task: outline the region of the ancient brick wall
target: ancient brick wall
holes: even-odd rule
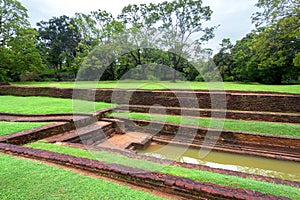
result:
[[[197,199],[201,198],[214,199],[272,199],[276,200],[281,199],[283,200],[288,198],[275,196],[270,194],[263,194],[259,192],[245,189],[229,187],[230,186],[222,186],[212,183],[202,182],[176,176],[134,168],[124,166],[116,164],[105,163],[105,162],[83,158],[41,150],[0,143],[0,152],[9,153],[15,155],[28,157],[40,160],[46,160],[46,161],[78,169],[83,169],[100,175],[145,187],[181,196],[188,199]]]
[[[213,96],[215,104],[214,109],[223,108],[222,104],[223,104],[222,100],[226,98],[227,109],[230,110],[256,111],[285,112],[295,113],[300,112],[300,95],[282,94],[253,93],[231,92],[221,93],[223,92],[217,92],[197,91],[192,94],[190,92],[182,91],[178,91],[174,93],[170,91],[132,91],[104,89],[84,89],[56,88],[33,87],[0,86],[0,95],[34,96],[46,96],[64,98],[71,98],[74,96],[80,99],[100,101],[107,102],[111,102],[111,98],[114,91],[115,103],[122,104],[128,104],[128,100],[130,105],[150,105],[157,104],[168,107],[195,107],[195,102],[199,102],[196,105],[197,108],[204,108],[211,109],[211,97]],[[219,103],[217,99],[221,99]]]

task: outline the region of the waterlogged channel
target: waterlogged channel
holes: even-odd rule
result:
[[[169,145],[162,145],[153,143],[145,150],[137,150],[138,153],[159,158],[174,160],[181,162],[189,163],[198,164],[215,168],[219,168],[242,172],[272,177],[284,179],[285,180],[300,181],[300,163],[296,162],[283,161],[279,160],[263,158],[251,156],[229,153],[213,151],[209,153],[202,159],[199,149],[182,147],[183,146]]]

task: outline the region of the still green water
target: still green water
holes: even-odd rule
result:
[[[153,143],[145,150],[137,150],[138,153],[159,158],[163,158],[188,163],[198,164],[215,168],[227,169],[230,170],[248,173],[278,178],[288,180],[296,181],[300,181],[300,162],[294,162],[286,161],[257,157],[244,155],[229,153],[213,151],[210,152],[204,157],[201,155],[207,153],[202,150],[173,145],[162,145]]]

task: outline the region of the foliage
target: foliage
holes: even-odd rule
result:
[[[209,6],[202,6],[202,0],[175,0],[171,2],[166,1],[158,5],[159,17],[161,25],[159,29],[163,34],[162,39],[159,44],[165,51],[169,52],[168,57],[170,61],[170,67],[174,68],[173,73],[172,81],[175,82],[176,80],[176,70],[182,71],[178,68],[182,67],[181,59],[189,60],[192,56],[190,50],[198,51],[200,46],[203,42],[208,40],[214,37],[213,31],[214,31],[216,27],[203,27],[203,22],[210,20],[212,12]],[[195,37],[195,34],[198,39],[194,40],[193,42],[189,42],[190,38]],[[199,66],[195,63],[193,63],[195,68],[199,70]]]
[[[112,15],[113,14],[101,10],[93,11],[89,14],[76,13],[75,21],[79,28],[82,38],[81,42],[77,46],[78,55],[75,60],[75,64],[76,68],[82,67],[78,79],[83,79],[94,80],[98,78],[101,68],[103,68],[103,64],[99,65],[101,59],[106,55],[109,57],[114,56],[113,50],[109,51],[108,47],[113,40],[114,35],[121,33],[124,29],[124,25],[116,20]],[[107,80],[116,80],[115,64],[113,59],[108,65],[108,70],[101,72],[105,74],[103,74],[102,79]],[[101,57],[98,56],[103,53],[104,55]]]
[[[218,66],[220,73],[220,74],[223,79],[223,80],[228,81],[229,78],[233,76],[233,71],[231,63],[232,62],[231,53],[231,49],[233,46],[229,38],[224,38],[220,44],[221,49],[219,51],[213,58],[214,63]]]
[[[37,23],[38,32],[30,27],[26,9],[17,0],[1,0],[0,21],[0,81],[39,80],[44,77],[52,78],[56,77],[59,82],[65,77],[74,78],[80,68],[78,80],[114,80],[125,79],[148,80],[162,80],[215,81],[236,81],[257,82],[270,84],[297,83],[299,76],[300,59],[299,52],[300,47],[299,34],[299,0],[258,0],[256,7],[260,10],[252,15],[253,22],[257,25],[256,29],[247,34],[233,45],[227,37],[220,44],[220,50],[214,57],[212,63],[212,51],[208,49],[201,49],[202,44],[214,37],[216,26],[208,27],[206,22],[211,20],[212,11],[209,6],[204,6],[201,0],[177,0],[145,4],[130,4],[124,7],[121,12],[116,18],[110,13],[104,10],[98,10],[85,14],[76,12],[75,17],[61,16]],[[44,63],[47,68],[43,69]],[[45,74],[41,75],[42,69]]]
[[[28,19],[27,10],[26,8],[22,6],[20,2],[15,0],[1,0],[0,3],[0,46],[3,47],[7,45],[8,45],[9,41],[11,41],[17,33],[20,28],[28,28],[30,25]]]
[[[43,66],[41,56],[38,50],[37,49],[36,42],[36,38],[37,32],[34,30],[30,28],[26,29],[22,29],[18,30],[17,35],[11,43],[11,48],[12,52],[16,52],[10,56],[13,61],[13,63],[11,67],[12,69],[10,73],[9,74],[13,77],[18,76],[19,78],[22,74],[29,73],[39,73],[43,68]]]
[[[63,69],[63,63],[67,69],[70,67],[73,60],[76,56],[76,48],[81,39],[80,33],[79,32],[78,27],[74,21],[74,19],[64,15],[59,17],[54,17],[47,22],[43,21],[37,23],[39,35],[38,40],[44,45],[40,45],[40,48],[42,48],[44,53],[44,58],[52,68],[54,68],[57,79],[60,80],[60,75],[59,77],[58,71]]]
[[[286,17],[279,20],[278,23],[271,26],[258,35],[255,39],[252,47],[258,60],[256,69],[252,69],[258,72],[262,82],[279,84],[283,82],[283,81],[296,80],[300,74],[300,67],[295,66],[293,62],[296,56],[296,53],[300,51],[300,40],[299,17]]]
[[[203,22],[209,20],[212,12],[208,6],[202,6],[202,1],[180,0],[173,0],[175,1],[152,4],[128,5],[123,8],[122,12],[118,17],[119,23],[124,24],[123,29],[114,29],[119,31],[109,35],[111,39],[107,39],[107,34],[103,34],[106,42],[101,42],[87,57],[83,64],[83,71],[81,71],[83,77],[88,77],[90,81],[99,78],[92,75],[97,74],[102,74],[101,80],[113,80],[123,78],[128,78],[142,80],[152,79],[168,80],[167,74],[171,71],[172,77],[169,78],[174,81],[183,77],[178,75],[176,71],[180,72],[189,80],[194,80],[199,74],[195,68],[195,64],[187,61],[191,59],[191,48],[198,48],[202,41],[206,41],[212,38],[215,27],[203,27]],[[108,24],[107,23],[103,29],[105,33],[110,21],[115,22],[115,18],[111,20],[107,20]],[[187,41],[193,37],[199,38],[191,43]],[[175,70],[166,70],[163,66],[171,67]],[[162,72],[163,76],[159,76],[160,72]]]
[[[228,39],[224,39],[221,44],[221,50],[214,56],[214,60],[220,70],[224,80],[246,81],[273,84],[293,83],[298,81],[300,73],[299,62],[300,41],[299,36],[300,35],[299,22],[300,13],[299,11],[300,5],[299,1],[289,0],[258,0],[257,7],[262,9],[252,15],[253,23],[256,23],[257,29],[246,35],[242,40],[238,40],[235,45],[223,43]]]
[[[276,23],[264,28],[261,28],[246,35],[242,40],[238,40],[235,45],[224,48],[223,42],[221,45],[221,49],[214,57],[214,61],[218,66],[225,81],[232,77],[237,81],[244,81],[257,82],[271,84],[278,84],[296,82],[300,74],[300,69],[298,61],[298,53],[300,50],[300,41],[299,37],[300,33],[299,24],[299,17],[293,17],[286,17],[281,19]]]
[[[278,23],[278,21],[284,18],[289,17],[299,17],[300,11],[300,2],[297,0],[258,0],[258,1],[255,6],[263,10],[261,11],[255,12],[252,16],[252,20],[256,25],[257,26],[266,25],[270,25]]]
[[[27,18],[28,18],[27,12],[26,8],[21,5],[21,3],[15,0],[1,0],[0,3],[0,57],[1,61],[0,68],[0,81],[7,81],[12,80],[16,81],[20,80],[20,75],[26,73],[39,73],[43,67],[40,54],[37,49],[36,42],[36,31],[31,28]]]

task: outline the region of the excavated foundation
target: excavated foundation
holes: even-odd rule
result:
[[[208,171],[279,184],[287,185],[300,188],[300,182],[280,179],[223,169],[219,169],[196,164],[185,163],[136,154],[135,149],[146,149],[151,143],[170,144],[181,146],[190,146],[197,149],[204,148],[237,154],[262,157],[295,162],[300,162],[300,138],[247,133],[232,131],[211,129],[142,120],[133,120],[125,118],[107,118],[105,114],[113,110],[109,109],[89,115],[79,115],[75,117],[67,114],[53,115],[19,115],[4,113],[0,113],[0,121],[37,122],[47,121],[55,123],[27,131],[22,132],[0,138],[0,152],[42,160],[86,170],[130,183],[177,195],[189,199],[285,199],[285,198],[242,189],[237,189],[230,187],[225,187],[210,183],[205,183],[184,178],[113,164],[46,151],[28,148],[20,146],[40,140],[45,140],[50,143],[56,143],[77,148],[118,153],[128,157],[146,160],[158,163],[167,164],[193,169]],[[229,111],[225,114],[227,118],[278,122],[299,123],[299,116],[300,108],[298,103],[300,95],[253,93],[246,93],[226,92],[226,101]],[[116,109],[138,112],[148,112],[154,102],[167,107],[167,114],[178,115],[180,111],[177,96],[186,96],[189,92],[179,91],[175,95],[170,92],[162,91],[135,91],[129,105],[121,105]],[[72,98],[73,89],[41,88],[6,86],[0,86],[0,94],[5,95],[36,96],[47,96],[67,98]],[[219,112],[223,115],[224,110],[211,110],[210,93],[198,90],[195,94],[200,106],[200,113],[209,118],[212,112]],[[110,102],[113,90],[96,90],[96,101]],[[82,99],[92,100],[89,90],[79,89]],[[126,91],[117,91],[120,97],[126,95]],[[214,95],[221,95],[221,92],[214,92]],[[151,110],[159,110],[160,106]],[[188,110],[197,108],[183,108]]]

